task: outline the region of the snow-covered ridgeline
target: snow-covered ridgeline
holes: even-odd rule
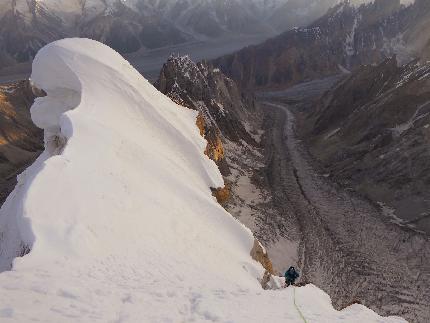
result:
[[[264,322],[303,322],[295,306],[293,289],[278,291],[263,291],[257,279],[263,272],[261,265],[251,259],[250,254],[254,239],[250,231],[231,217],[213,198],[209,187],[223,186],[222,178],[214,163],[204,155],[205,144],[195,124],[196,113],[179,106],[158,92],[118,54],[102,44],[87,39],[69,39],[53,43],[42,49],[34,60],[32,79],[36,86],[46,91],[47,97],[37,99],[32,108],[32,118],[37,125],[45,130],[46,149],[39,159],[20,176],[19,183],[0,211],[0,260],[4,271],[14,255],[33,249],[24,258],[15,258],[13,270],[0,273],[0,320],[8,319],[14,322],[29,322],[35,319],[44,322],[180,322],[203,321]],[[405,322],[396,318],[383,319],[363,306],[355,305],[341,312],[334,311],[327,296],[312,285],[296,290],[296,302],[309,322]]]

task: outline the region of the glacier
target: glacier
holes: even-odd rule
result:
[[[297,288],[263,290],[259,281],[264,272],[264,268],[249,255],[254,242],[252,233],[223,209],[212,195],[210,188],[224,186],[223,179],[216,166],[204,153],[206,145],[196,125],[196,112],[179,106],[160,93],[117,53],[105,45],[88,39],[66,39],[49,44],[40,50],[33,62],[32,82],[34,86],[45,91],[47,95],[36,99],[31,111],[33,122],[45,132],[45,150],[35,163],[20,175],[16,187],[0,211],[0,322],[246,322],[351,322],[398,323],[406,321],[396,317],[384,318],[363,306],[355,304],[341,311],[333,310],[329,296],[313,285]],[[275,286],[281,287],[280,278],[274,278]]]

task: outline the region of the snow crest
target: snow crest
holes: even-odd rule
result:
[[[293,292],[291,288],[281,291],[263,291],[257,278],[262,276],[263,268],[249,257],[254,240],[250,231],[230,216],[211,195],[210,187],[223,186],[223,180],[215,164],[203,154],[206,144],[195,125],[196,112],[178,106],[159,92],[118,54],[104,45],[87,39],[66,39],[48,45],[39,52],[34,61],[32,82],[47,93],[46,97],[38,98],[31,110],[34,122],[45,131],[45,152],[21,175],[17,186],[0,211],[0,302],[0,321],[15,322],[197,322],[211,321],[236,322],[303,322],[294,306],[295,302],[309,322],[405,322],[397,318],[382,318],[364,307],[356,305],[340,312],[334,310],[327,295],[311,285]]]

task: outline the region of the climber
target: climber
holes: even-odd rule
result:
[[[292,265],[285,273],[285,287],[287,287],[291,285],[294,285],[295,281],[299,276],[299,274]]]

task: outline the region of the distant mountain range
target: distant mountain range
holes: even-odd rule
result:
[[[236,53],[221,58],[214,61],[224,72],[234,78],[245,88],[283,87],[311,79],[348,71],[360,65],[378,63],[395,54],[401,63],[407,62],[417,57],[426,60],[430,58],[430,2],[426,0],[417,0],[411,5],[405,5],[399,0],[376,0],[370,3],[357,6],[352,4],[348,1],[343,2],[331,9],[322,17],[305,28],[296,28],[282,34],[259,45],[247,47]]]
[[[140,0],[4,0],[0,4],[0,67],[30,60],[43,45],[57,39],[68,37],[86,37],[98,40],[123,53],[128,53],[147,48],[158,48],[195,40],[203,40],[243,34],[260,34],[274,35],[295,26],[305,26],[322,14],[339,0],[236,0],[228,1],[206,0],[170,0],[162,1]]]

